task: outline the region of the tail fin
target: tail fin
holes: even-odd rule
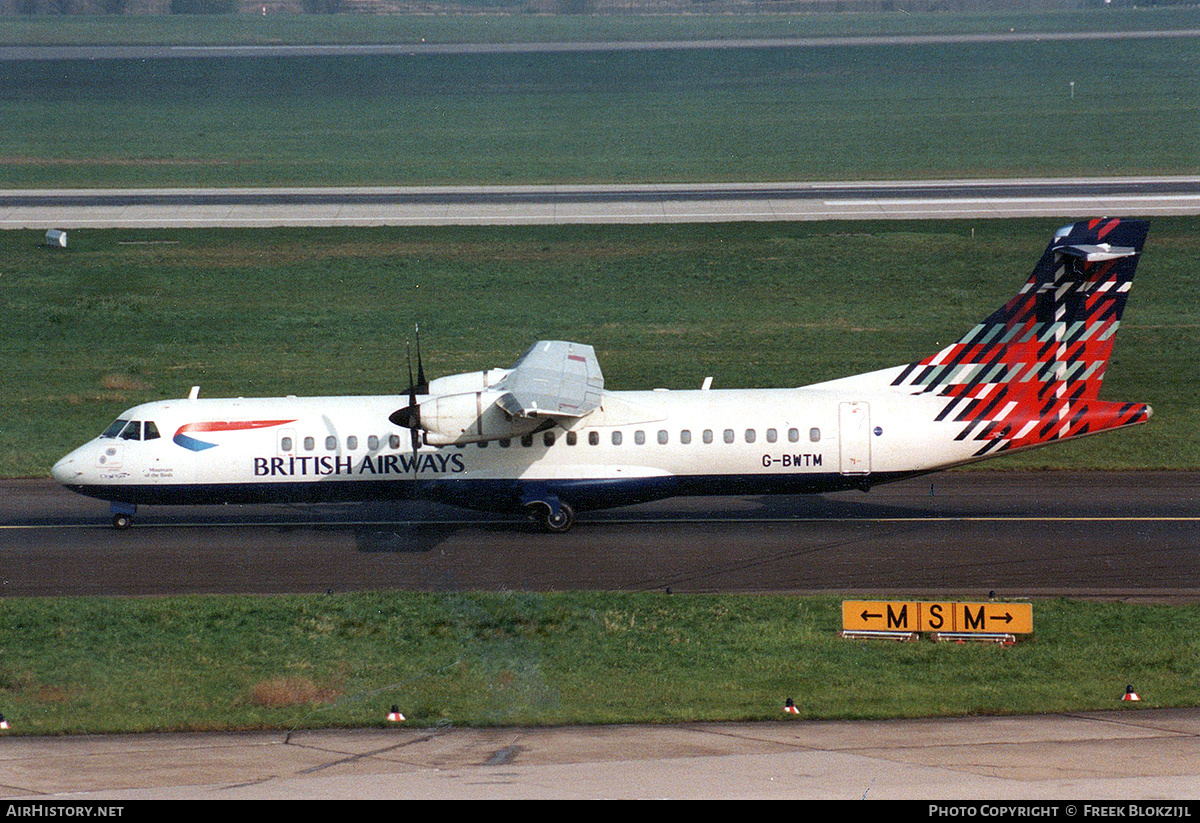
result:
[[[934,355],[900,369],[890,385],[917,393],[932,393],[948,399],[936,420],[962,424],[954,439],[980,441],[976,457],[1045,443],[1148,421],[1152,412],[1147,404],[1097,400],[1117,330],[1148,229],[1147,222],[1115,219],[1097,219],[1071,225],[1057,231],[1022,291],[957,342]]]

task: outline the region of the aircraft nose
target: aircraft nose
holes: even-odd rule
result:
[[[71,485],[82,473],[76,452],[72,452],[61,459],[52,467],[51,475],[55,481],[63,485]]]

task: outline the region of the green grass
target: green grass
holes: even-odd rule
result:
[[[840,602],[831,597],[569,593],[437,594],[372,593],[322,596],[24,599],[0,600],[0,708],[19,734],[380,726],[393,703],[416,725],[531,725],[776,719],[786,697],[794,697],[804,717],[838,719],[1009,714],[1116,709],[1127,684],[1135,685],[1146,708],[1200,704],[1200,608],[1047,601],[1034,604],[1035,634],[1014,646],[862,642],[839,639]]]
[[[1188,174],[1200,167],[1200,62],[1190,39],[818,48],[362,57],[0,62],[0,187],[442,184],[851,179],[978,176]]]
[[[184,396],[195,383],[206,396],[396,393],[407,385],[405,345],[419,321],[427,370],[435,376],[509,365],[536,339],[573,339],[595,345],[609,389],[692,388],[713,374],[716,388],[800,385],[904,363],[936,351],[1007,300],[1022,284],[1059,221],[1029,220],[457,228],[77,231],[64,252],[45,248],[37,232],[0,232],[0,301],[7,309],[0,335],[0,476],[45,476],[56,458],[97,433],[123,409],[144,401]],[[1149,426],[1000,459],[987,466],[1073,468],[1192,468],[1200,466],[1200,437],[1192,423],[1200,412],[1194,361],[1200,324],[1200,222],[1180,218],[1155,220],[1101,394],[1107,399],[1150,402],[1156,414]]]

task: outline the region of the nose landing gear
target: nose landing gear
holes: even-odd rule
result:
[[[131,527],[133,523],[133,517],[137,509],[136,504],[131,504],[114,502],[110,504],[111,520],[113,528],[117,530],[125,530]]]

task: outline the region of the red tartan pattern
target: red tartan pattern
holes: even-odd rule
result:
[[[954,439],[980,441],[976,456],[1037,445],[1147,421],[1152,413],[1147,404],[1104,401],[1097,399],[1146,233],[1146,223],[1113,219],[1080,223],[1058,233],[1020,292],[955,344],[902,370],[892,385],[949,398],[936,419],[963,424]],[[1127,255],[1105,260],[1111,251]]]

